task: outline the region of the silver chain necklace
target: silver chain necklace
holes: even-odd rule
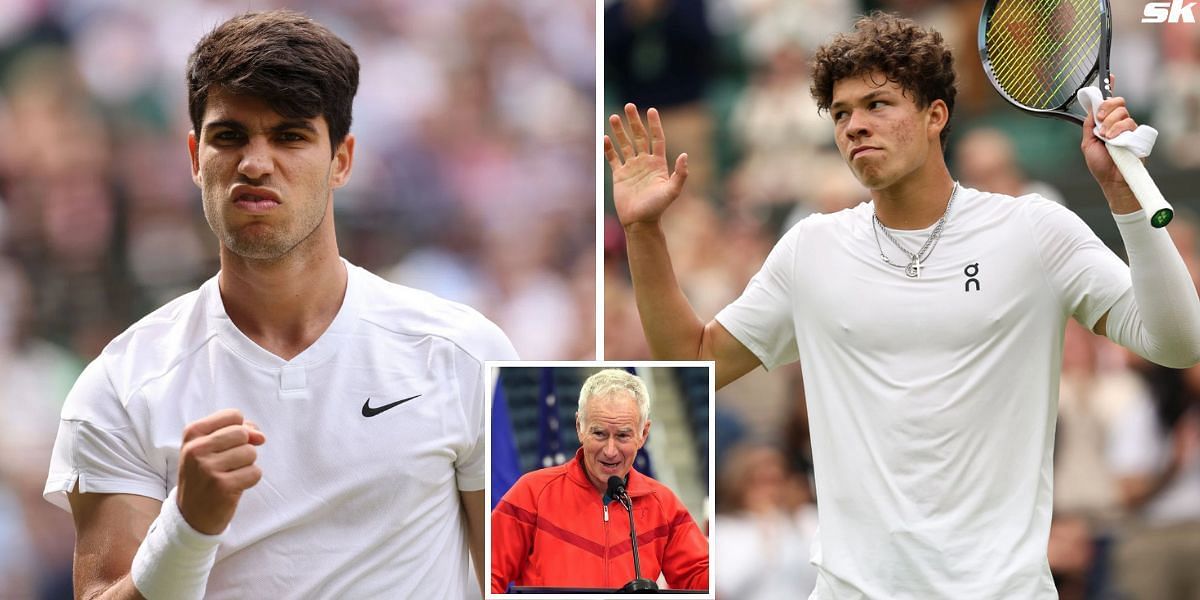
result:
[[[889,229],[882,225],[878,218],[877,213],[873,209],[872,222],[873,232],[882,261],[890,266],[904,269],[906,275],[911,278],[919,278],[923,263],[929,259],[940,238],[951,208],[960,186],[955,182],[950,199],[945,210],[922,247],[915,253],[910,252],[895,238]],[[909,260],[907,264],[901,264],[893,263],[883,250],[878,233],[880,229],[895,247],[908,256]]]

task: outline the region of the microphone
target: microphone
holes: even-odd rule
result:
[[[655,582],[642,578],[640,571],[640,562],[635,525],[632,513],[632,501],[627,492],[624,479],[617,476],[611,476],[607,483],[607,495],[618,500],[627,512],[629,520],[630,537],[634,564],[635,578],[622,587],[620,591],[628,593],[650,591],[657,591],[658,587]]]
[[[606,495],[619,501],[628,511],[631,506],[626,503],[630,501],[627,494],[624,480],[617,476],[612,476],[608,479],[607,486],[607,490]]]

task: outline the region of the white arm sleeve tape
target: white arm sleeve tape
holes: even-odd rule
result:
[[[199,600],[204,596],[208,577],[215,561],[220,535],[207,535],[196,531],[185,520],[178,507],[176,499],[176,489],[172,489],[163,503],[161,512],[151,525],[133,560],[131,571],[131,576],[134,586],[148,600],[168,599],[189,600]]]
[[[1187,268],[1166,231],[1151,227],[1141,211],[1124,215],[1114,215],[1128,253],[1132,286],[1110,309],[1105,331],[1109,338],[1150,361],[1172,368],[1187,368],[1200,362],[1200,299]]]

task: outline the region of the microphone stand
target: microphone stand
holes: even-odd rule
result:
[[[625,593],[652,592],[659,589],[656,583],[642,577],[640,571],[640,561],[637,540],[637,536],[632,513],[632,503],[627,493],[622,490],[617,496],[618,500],[626,510],[629,519],[631,544],[635,571],[635,578],[623,586],[620,591]]]

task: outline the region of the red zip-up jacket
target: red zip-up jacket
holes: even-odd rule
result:
[[[619,588],[634,578],[628,517],[623,507],[615,500],[605,506],[603,496],[586,478],[580,450],[570,462],[524,474],[503,497],[492,513],[492,592],[503,593],[510,584],[521,586]],[[642,577],[655,582],[662,572],[669,587],[677,589],[708,589],[709,543],[683,504],[668,487],[631,469],[626,490],[632,499]]]

